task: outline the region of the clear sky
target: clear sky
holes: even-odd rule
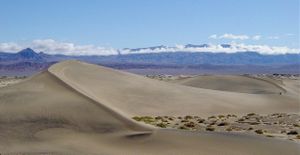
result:
[[[28,43],[34,40],[52,39],[59,42],[68,42],[83,45],[92,45],[104,47],[123,48],[127,47],[131,48],[161,45],[167,45],[171,46],[177,44],[226,43],[233,42],[249,44],[254,44],[274,46],[286,46],[290,48],[299,48],[299,0],[0,0],[0,43]]]

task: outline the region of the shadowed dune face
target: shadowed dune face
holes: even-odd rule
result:
[[[244,113],[249,106],[253,111],[256,105],[256,109],[261,112],[268,112],[270,109],[259,109],[263,107],[271,107],[271,110],[284,111],[294,111],[293,107],[299,104],[292,98],[283,97],[284,105],[279,102],[272,103],[281,98],[260,96],[253,100],[255,105],[247,105],[253,102],[229,104],[233,101],[252,96],[248,94],[235,94],[189,87],[152,80],[139,76],[75,61],[67,61],[52,66],[49,70],[17,84],[6,87],[0,89],[0,153],[23,154],[43,154],[47,153],[56,154],[200,154],[263,154],[297,154],[300,148],[298,144],[291,142],[237,134],[175,131],[177,130],[164,130],[154,129],[135,122],[128,117],[132,114],[151,114],[160,113],[173,114],[188,113],[189,111],[206,114],[240,110]],[[225,97],[232,94],[232,98]],[[233,106],[247,106],[244,108]]]
[[[200,88],[201,88],[226,91],[235,92],[245,93],[256,94],[279,94],[280,92],[284,92],[285,90],[275,83],[273,83],[269,81],[264,81],[260,79],[257,79],[249,77],[244,76],[222,75],[208,75],[206,76],[199,76],[191,78],[184,79],[173,81],[176,83],[189,86]]]
[[[0,121],[3,123],[30,124],[26,127],[35,127],[29,125],[34,123],[45,125],[45,128],[54,127],[63,127],[90,132],[110,132],[118,130],[123,130],[129,127],[126,123],[124,123],[117,118],[112,116],[109,112],[104,110],[100,105],[88,98],[73,90],[47,72],[45,72],[36,76],[29,80],[1,90],[0,96],[1,100],[0,117]],[[99,125],[103,131],[98,129]],[[101,117],[99,117],[99,113],[101,113]]]

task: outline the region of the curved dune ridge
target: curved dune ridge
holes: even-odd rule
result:
[[[299,105],[298,97],[270,94],[244,94],[188,87],[154,80],[136,75],[76,61],[66,61],[54,65],[48,70],[17,84],[5,87],[0,89],[0,153],[21,154],[116,154],[228,154],[232,155],[239,154],[299,154],[299,144],[293,142],[238,134],[181,131],[164,129],[157,129],[131,121],[130,116],[141,114],[145,115],[170,114],[174,115],[189,114],[207,115],[221,113],[244,113],[252,111],[263,113],[276,112],[296,112]]]
[[[287,91],[279,85],[274,82],[255,78],[246,76],[234,75],[207,75],[205,76],[198,76],[190,78],[176,80],[173,82],[180,84],[194,87],[201,88],[217,90],[236,92],[244,93],[257,94],[275,94],[284,93]]]

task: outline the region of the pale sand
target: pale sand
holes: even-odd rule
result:
[[[287,112],[299,112],[299,101],[296,95],[260,94],[254,94],[238,93],[196,88],[163,82],[132,74],[75,61],[67,61],[52,66],[49,70],[14,85],[0,88],[0,153],[17,153],[40,154],[44,153],[61,154],[226,154],[230,155],[241,154],[300,154],[300,144],[284,140],[278,140],[240,134],[197,132],[158,129],[135,122],[130,117],[136,115],[173,115],[196,114],[203,116],[222,113],[229,113],[242,114],[251,112],[262,113]]]
[[[261,79],[244,76],[234,75],[205,75],[201,76],[197,76],[195,77],[178,80],[174,80],[174,82],[184,85],[202,88],[217,90],[246,93],[257,94],[274,94],[285,93],[286,91],[278,84],[270,80],[269,81]]]

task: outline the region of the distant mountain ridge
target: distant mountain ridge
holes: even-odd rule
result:
[[[10,53],[0,52],[0,64],[6,64],[20,62],[43,62],[45,61],[43,57],[43,56],[38,53],[37,53],[33,50],[29,48],[27,48],[22,50],[17,53]]]
[[[52,55],[41,52],[38,53],[28,47],[16,53],[10,53],[0,52],[0,74],[11,71],[17,72],[29,70],[32,72],[43,69],[54,63],[65,60],[75,59],[92,63],[99,64],[122,69],[136,69],[141,68],[146,69],[173,68],[171,69],[181,68],[194,69],[192,70],[202,69],[217,70],[220,68],[242,70],[247,74],[247,70],[252,70],[248,67],[251,66],[259,70],[258,66],[262,66],[267,72],[268,68],[273,68],[274,72],[279,68],[278,72],[282,72],[286,71],[298,73],[300,72],[300,54],[290,54],[268,55],[263,55],[256,52],[249,51],[247,52],[225,53],[199,52],[188,52],[178,51],[154,53],[145,53],[123,54],[104,56],[81,56],[59,55]],[[153,50],[166,48],[166,46],[155,46],[147,48],[128,49],[136,52],[140,50],[144,50],[149,49]],[[208,44],[196,45],[188,44],[184,47],[191,48],[204,47],[209,46]],[[230,48],[230,44],[220,44],[224,48]]]

